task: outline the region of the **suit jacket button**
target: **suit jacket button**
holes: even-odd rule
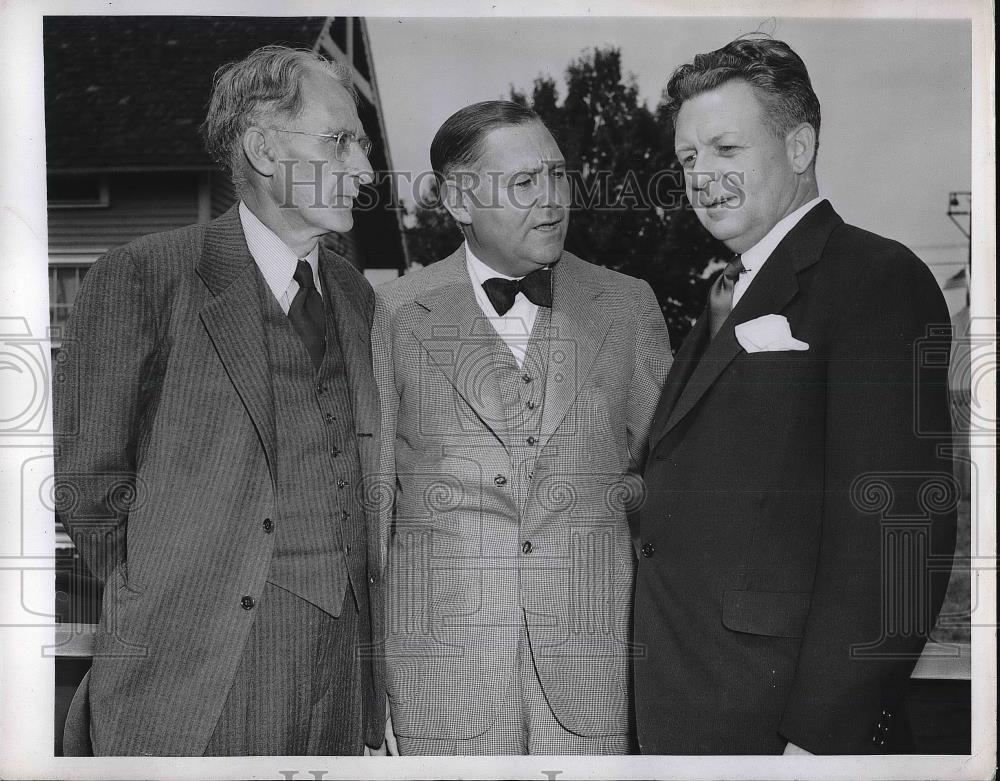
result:
[[[503,486],[507,483],[507,479],[503,474],[498,474],[494,479],[494,484],[499,487]]]
[[[531,383],[533,378],[528,374],[526,373],[522,376],[522,380],[526,383]]]
[[[648,558],[652,557],[655,551],[655,546],[651,543],[645,543],[641,548],[641,552],[643,557]]]
[[[533,446],[538,442],[537,438],[533,436],[529,436],[526,441],[529,446]]]
[[[265,518],[262,524],[264,532],[269,534],[273,532],[274,526],[273,521],[269,518]]]
[[[525,554],[530,554],[533,549],[533,544],[529,541],[525,541],[522,545],[522,552]]]
[[[241,605],[244,610],[250,610],[255,606],[255,601],[253,597],[249,595],[244,595],[241,600]]]
[[[374,585],[376,580],[374,575],[370,575],[368,579],[369,583],[369,584]]]

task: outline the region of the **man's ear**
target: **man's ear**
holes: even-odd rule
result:
[[[786,134],[786,149],[788,153],[790,162],[795,173],[801,174],[808,170],[814,161],[816,148],[816,131],[810,123],[801,123]]]
[[[469,207],[470,193],[468,187],[468,183],[459,171],[457,174],[451,174],[446,178],[442,180],[439,186],[441,200],[447,211],[459,225],[471,225],[472,219]]]
[[[277,163],[277,155],[270,143],[263,129],[255,125],[251,125],[244,133],[241,140],[243,152],[250,166],[261,176],[269,177],[274,175]]]

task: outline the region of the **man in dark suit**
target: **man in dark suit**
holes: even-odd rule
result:
[[[786,44],[762,36],[737,40],[676,70],[668,85],[677,156],[685,172],[688,194],[702,224],[736,254],[712,286],[708,305],[677,355],[653,423],[645,479],[648,496],[639,516],[640,553],[633,626],[640,654],[635,666],[638,736],[643,753],[703,754],[860,753],[907,750],[907,733],[902,702],[908,679],[943,599],[954,541],[954,484],[937,448],[949,430],[945,363],[921,360],[923,353],[948,356],[948,336],[934,332],[949,319],[942,295],[927,267],[902,245],[846,224],[819,195],[814,168],[821,114],[804,63]]]
[[[385,708],[382,667],[377,654],[382,622],[376,525],[362,500],[362,478],[377,468],[378,415],[369,338],[375,297],[361,273],[320,244],[322,235],[351,229],[353,199],[372,172],[366,156],[370,147],[357,114],[349,71],[308,52],[268,46],[217,72],[204,133],[208,150],[232,172],[241,203],[213,222],[147,237],[105,255],[88,273],[68,326],[56,395],[56,467],[60,513],[85,561],[106,586],[93,666],[75,698],[66,727],[68,754],[92,749],[98,755],[243,755],[354,754],[381,745]]]
[[[588,263],[564,251],[570,195],[562,152],[535,112],[511,102],[488,101],[464,107],[445,121],[431,145],[432,166],[441,179],[445,205],[464,233],[465,243],[452,256],[376,289],[375,365],[382,406],[382,464],[391,488],[383,526],[388,547],[386,661],[393,724],[401,754],[625,754],[632,750],[629,623],[635,558],[626,517],[645,453],[648,431],[670,359],[666,325],[648,284]]]

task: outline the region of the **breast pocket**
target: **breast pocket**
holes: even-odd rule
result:
[[[776,637],[799,638],[803,636],[810,605],[811,594],[807,592],[773,592],[726,590],[723,595],[722,620],[724,627],[736,632]]]

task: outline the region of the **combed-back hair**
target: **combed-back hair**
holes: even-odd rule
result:
[[[484,140],[491,131],[500,127],[521,125],[532,122],[541,122],[539,115],[528,107],[511,101],[494,100],[480,102],[464,107],[450,116],[442,125],[433,138],[430,150],[430,158],[433,171],[439,181],[447,177],[454,169],[476,163],[482,157]]]
[[[303,111],[301,80],[309,68],[319,68],[326,72],[356,100],[357,96],[350,69],[341,63],[328,60],[311,50],[269,45],[255,50],[241,60],[223,65],[215,73],[207,115],[201,129],[206,151],[220,166],[229,171],[238,190],[244,181],[242,137],[247,128],[267,114],[277,114],[293,119]]]
[[[819,100],[814,92],[804,61],[784,42],[759,33],[740,37],[712,52],[696,55],[691,63],[680,66],[673,72],[666,89],[667,98],[666,111],[674,124],[683,102],[734,80],[741,80],[752,86],[764,105],[767,122],[775,133],[782,137],[792,128],[804,122],[809,123],[815,130],[818,145],[821,116]]]

